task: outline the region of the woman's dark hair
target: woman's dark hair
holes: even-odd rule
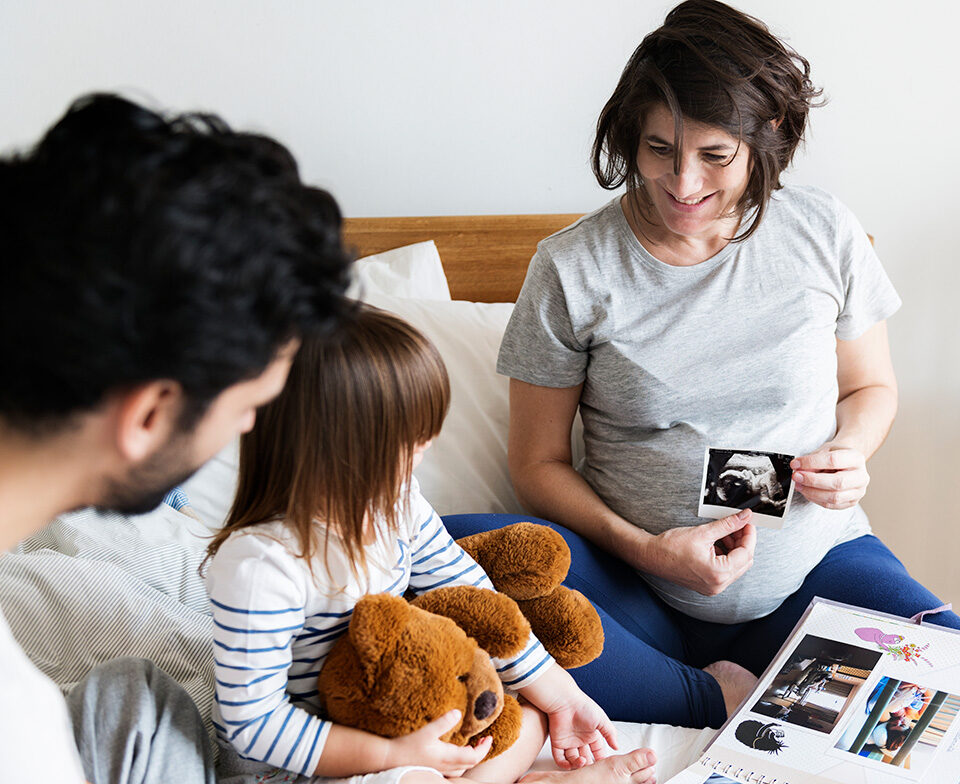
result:
[[[206,562],[233,532],[279,517],[298,539],[299,555],[310,562],[331,533],[339,537],[354,568],[365,569],[364,542],[370,536],[396,530],[404,486],[412,473],[414,449],[438,435],[449,406],[450,390],[446,367],[435,345],[411,325],[386,311],[360,305],[353,320],[327,339],[308,339],[301,345],[282,393],[259,411],[255,427],[241,437],[239,479],[233,506],[224,525],[208,545]]]
[[[636,208],[646,216],[652,207],[643,189],[637,162],[645,115],[655,105],[665,105],[673,115],[675,132],[674,171],[679,173],[682,150],[682,121],[686,119],[720,128],[747,145],[753,159],[747,187],[735,209],[739,216],[755,207],[753,223],[735,239],[742,242],[758,228],[772,192],[781,187],[780,174],[789,164],[803,136],[809,110],[822,92],[811,83],[809,62],[772,35],[764,23],[716,0],[687,0],[669,12],[662,26],[645,37],[628,62],[615,90],[600,114],[592,154],[592,168],[601,187],[614,190],[625,183]]]
[[[160,378],[178,381],[185,394],[180,426],[187,429],[219,393],[236,382],[259,375],[289,338],[333,330],[350,312],[343,296],[351,260],[340,244],[340,212],[331,195],[302,183],[294,159],[281,144],[265,136],[235,132],[216,116],[197,114],[166,117],[115,95],[95,94],[78,99],[30,152],[0,160],[0,423],[36,434],[65,426],[74,415],[96,408],[108,393]]]

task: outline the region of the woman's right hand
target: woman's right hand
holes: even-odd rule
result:
[[[718,595],[739,578],[752,566],[756,540],[756,528],[749,522],[752,513],[748,508],[738,514],[697,526],[673,528],[658,535],[645,537],[639,548],[635,566],[643,571],[708,596]]]
[[[492,740],[489,736],[482,739],[476,747],[466,746],[459,746],[440,740],[442,736],[458,725],[461,711],[453,710],[429,723],[413,733],[390,740],[385,769],[411,765],[419,765],[432,768],[447,777],[463,776],[466,771],[471,769],[481,762],[490,751]]]

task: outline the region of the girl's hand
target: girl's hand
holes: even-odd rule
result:
[[[591,764],[607,756],[606,746],[616,749],[616,732],[611,722],[601,708],[591,699],[581,692],[579,699],[564,705],[548,713],[549,732],[553,756],[558,767],[565,770],[578,768]]]
[[[488,753],[492,743],[492,738],[486,737],[479,742],[476,747],[466,746],[462,747],[439,740],[442,736],[458,725],[461,715],[459,710],[453,710],[412,733],[389,741],[387,758],[384,762],[383,770],[409,765],[420,765],[433,768],[446,777],[458,777],[481,762]]]
[[[553,663],[545,674],[519,692],[531,703],[547,715],[550,738],[554,759],[559,768],[566,770],[583,767],[607,756],[606,746],[616,749],[616,731],[603,710],[579,688],[569,673]]]
[[[830,441],[810,454],[795,458],[790,465],[794,471],[793,476],[797,491],[810,501],[828,509],[847,509],[857,504],[865,494],[870,478],[866,468],[866,458],[860,450]]]
[[[718,595],[751,568],[756,544],[756,528],[749,522],[752,512],[748,509],[725,518],[696,526],[674,528],[655,536],[646,537],[635,564],[637,568],[708,596]]]

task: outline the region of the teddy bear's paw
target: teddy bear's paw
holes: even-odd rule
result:
[[[547,596],[525,601],[518,601],[521,610],[530,623],[532,631],[561,667],[568,669],[585,665],[599,656],[603,649],[604,637],[602,623],[596,610],[582,593],[560,585],[554,592]]]
[[[561,535],[549,527],[528,522],[521,522],[506,527],[475,534],[456,541],[488,574],[496,589],[517,600],[528,600],[551,593],[562,582],[570,566],[571,559],[569,548]]]
[[[495,722],[481,732],[471,738],[469,744],[475,747],[484,737],[491,736],[493,740],[491,749],[484,761],[492,759],[513,745],[519,736],[523,718],[521,706],[513,696],[505,694],[502,712]]]

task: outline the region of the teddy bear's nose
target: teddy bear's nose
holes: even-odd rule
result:
[[[492,692],[488,690],[481,693],[477,698],[475,702],[474,713],[475,717],[480,720],[484,719],[491,715],[495,709],[497,704],[497,696]]]

